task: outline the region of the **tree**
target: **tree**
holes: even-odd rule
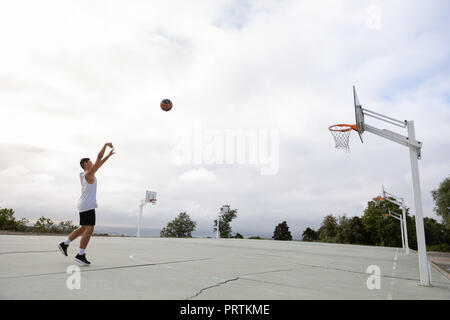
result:
[[[336,242],[340,243],[349,244],[367,244],[368,242],[367,238],[367,233],[364,228],[361,218],[355,216],[352,218],[347,218],[344,216],[339,218],[339,224],[336,233]]]
[[[319,235],[317,231],[308,227],[306,228],[302,234],[302,241],[314,241],[319,239]]]
[[[192,221],[189,216],[186,212],[181,212],[174,220],[168,223],[166,227],[162,229],[160,233],[160,237],[172,237],[181,238],[192,237],[191,235],[192,231],[194,231],[196,227],[196,222]]]
[[[375,201],[369,201],[368,206],[365,210],[362,219],[362,224],[367,234],[367,244],[381,246],[400,247],[402,246],[400,222],[392,217],[388,216],[384,216],[384,214],[388,214],[390,211],[399,215],[402,216],[402,211],[398,206],[386,200],[380,202],[380,206],[375,205]],[[408,219],[408,210],[407,208],[406,213],[408,225],[408,238],[412,228],[411,229],[410,219]],[[409,238],[411,244],[411,238]]]
[[[432,191],[432,196],[435,203],[434,212],[435,210],[436,214],[442,218],[442,222],[448,230],[450,227],[450,176],[442,181],[439,186],[437,190]]]
[[[237,216],[237,209],[232,209],[234,210],[229,210],[229,212],[225,214],[221,214],[219,217],[220,221],[219,226],[219,230],[220,238],[231,238],[232,236],[232,229],[230,224],[232,220],[236,218]],[[213,228],[213,232],[217,232],[217,219],[215,219],[214,222]]]
[[[236,233],[234,237],[234,238],[239,239],[243,239],[244,238],[240,233]]]
[[[73,225],[72,222],[73,221],[63,221],[58,224],[57,227],[56,227],[59,233],[70,233],[76,229],[77,229],[77,226]]]
[[[337,219],[331,214],[324,217],[321,227],[319,229],[319,236],[320,240],[332,240],[335,238],[338,224],[337,223]]]
[[[37,220],[33,227],[32,226],[33,231],[39,232],[56,233],[58,232],[57,228],[52,220],[43,216]]]
[[[281,222],[283,223],[278,224],[275,228],[274,233],[272,238],[275,240],[292,240],[292,237],[288,226],[286,221]]]
[[[0,210],[0,229],[4,230],[19,231],[27,231],[28,229],[29,228],[25,225],[30,221],[27,219],[23,218],[20,220],[16,220],[14,216],[15,211],[13,209],[3,208],[1,209]]]
[[[424,225],[425,233],[426,245],[429,246],[438,245],[444,242],[445,240],[445,228],[443,224],[439,224],[436,220],[432,219],[433,218],[424,217]]]

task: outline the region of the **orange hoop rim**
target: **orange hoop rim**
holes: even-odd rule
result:
[[[356,125],[344,124],[334,124],[336,125],[331,125],[329,128],[330,131],[334,131],[345,132],[349,131],[353,129],[353,130],[358,131],[357,127]],[[342,127],[340,128],[335,128],[337,127]]]
[[[383,197],[376,197],[374,198],[373,199],[373,200],[378,201],[383,201],[386,199]]]

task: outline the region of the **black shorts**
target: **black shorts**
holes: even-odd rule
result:
[[[95,224],[95,209],[91,209],[93,210],[90,210],[78,213],[80,214],[80,224],[81,226],[84,225],[94,226]]]

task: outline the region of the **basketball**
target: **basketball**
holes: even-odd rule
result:
[[[165,111],[167,111],[171,110],[172,106],[172,102],[168,99],[163,99],[160,104],[161,109]]]

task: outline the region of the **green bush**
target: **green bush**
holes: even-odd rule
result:
[[[330,243],[337,243],[336,238],[337,237],[333,237],[327,236],[325,237],[320,239],[319,242]]]
[[[65,221],[55,224],[52,220],[48,218],[42,217],[31,227],[27,226],[29,220],[25,218],[18,220],[15,219],[14,214],[15,213],[13,209],[3,208],[0,211],[0,230],[16,231],[20,232],[55,233],[62,233],[66,234],[70,233],[77,228],[77,227],[72,224],[72,221]]]
[[[447,243],[442,243],[438,245],[435,245],[427,246],[427,251],[433,251],[446,252],[450,252],[450,245]]]
[[[160,231],[160,237],[167,237],[186,238],[190,238],[192,237],[191,233],[195,230],[197,223],[191,220],[190,216],[185,212],[181,212],[175,219],[167,224],[167,226]]]
[[[34,232],[41,233],[49,233],[66,234],[70,233],[76,229],[78,228],[72,224],[72,221],[65,221],[58,223],[60,224],[55,224],[52,220],[43,216],[35,223],[35,225],[29,229]]]
[[[283,223],[278,224],[275,228],[274,233],[272,238],[275,240],[288,241],[292,240],[292,236],[289,230],[289,228],[286,221],[281,222]]]
[[[253,237],[249,237],[248,239],[253,239],[262,240],[264,239],[258,236],[251,236]]]
[[[56,233],[58,232],[57,227],[52,220],[43,216],[37,220],[32,229],[34,232],[43,233]]]
[[[26,224],[30,221],[24,218],[22,219],[17,221],[14,216],[15,211],[13,209],[3,208],[1,209],[0,210],[0,230],[21,231],[28,231],[29,227],[28,228]]]

